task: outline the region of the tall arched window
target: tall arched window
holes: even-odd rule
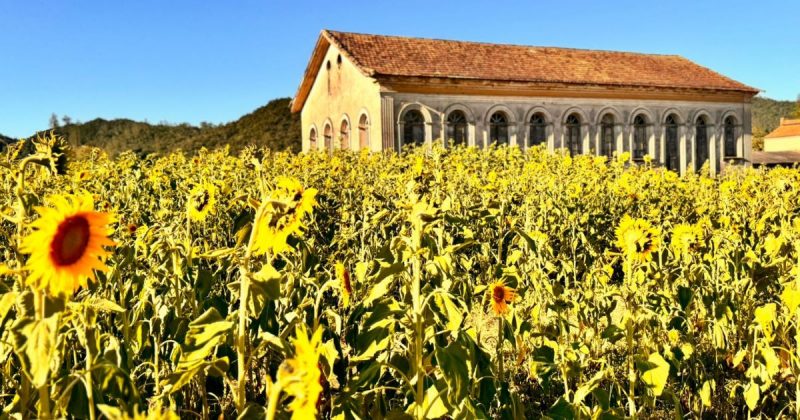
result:
[[[368,118],[366,114],[362,114],[359,120],[359,149],[370,149],[369,132],[369,123]]]
[[[614,129],[615,129],[615,123],[613,114],[609,113],[603,116],[601,122],[600,133],[601,137],[600,140],[601,154],[605,156],[610,160],[612,159],[616,143]]]
[[[540,113],[536,113],[531,116],[530,122],[530,126],[529,141],[528,146],[534,146],[546,143],[547,139],[546,129],[547,129],[546,121],[544,115]]]
[[[582,153],[581,120],[577,114],[570,114],[565,121],[565,146],[569,151],[570,155],[575,156]]]
[[[709,153],[708,130],[706,116],[699,116],[696,121],[695,126],[695,170],[699,171],[702,166],[709,158]]]
[[[678,138],[678,119],[673,113],[667,116],[665,123],[665,161],[667,168],[674,171],[680,171],[679,139]]]
[[[447,116],[446,127],[446,140],[449,144],[451,141],[453,145],[464,145],[467,141],[467,128],[468,128],[466,116],[463,111],[458,110],[454,110]]]
[[[404,125],[403,130],[403,145],[412,145],[421,146],[425,140],[425,121],[421,112],[417,110],[409,110],[404,116],[403,121]]]
[[[739,154],[737,152],[736,141],[736,119],[732,116],[727,116],[724,121],[724,145],[725,157],[735,157]]]
[[[495,141],[499,145],[509,143],[508,124],[508,119],[505,113],[499,111],[492,114],[489,123],[490,135],[489,139],[490,143]]]
[[[350,140],[349,125],[348,120],[344,119],[341,123],[340,128],[340,148],[345,150],[350,148]]]
[[[642,159],[647,153],[648,148],[647,129],[647,124],[644,116],[638,115],[634,118],[633,127],[633,159]]]
[[[312,127],[310,131],[309,138],[309,149],[312,150],[316,150],[317,148],[317,133],[316,129]]]
[[[325,150],[329,150],[328,151],[332,150],[332,128],[330,124],[328,123],[327,122],[324,128],[324,142]]]

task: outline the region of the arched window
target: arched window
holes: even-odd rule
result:
[[[702,166],[709,158],[708,128],[705,116],[701,116],[697,118],[695,125],[695,170],[699,171]]]
[[[529,143],[528,144],[529,147],[538,145],[545,144],[547,140],[547,136],[546,132],[547,126],[546,121],[544,115],[540,113],[536,113],[531,116],[530,123]]]
[[[680,168],[679,142],[678,135],[678,119],[673,113],[667,116],[665,123],[665,149],[666,153],[665,158],[665,162],[668,169],[679,172]]]
[[[421,112],[417,110],[410,110],[403,117],[404,128],[403,139],[403,146],[412,144],[418,146],[422,145],[425,141],[425,121]]]
[[[615,123],[613,114],[609,113],[603,116],[601,120],[600,134],[601,136],[600,142],[601,154],[605,156],[610,160],[612,159],[615,147],[615,135],[614,131],[615,127]]]
[[[345,119],[341,121],[340,130],[340,149],[349,149],[350,145],[349,132],[349,122]]]
[[[332,128],[330,124],[328,123],[327,122],[324,128],[324,142],[325,150],[329,150],[328,151],[332,150]]]
[[[328,60],[326,64],[326,68],[327,88],[327,92],[329,96],[330,96],[332,92],[331,85],[331,79],[330,75],[331,65],[330,61]]]
[[[495,141],[499,145],[509,143],[508,124],[508,119],[505,113],[498,111],[491,115],[489,123],[490,135],[489,139],[490,143]]]
[[[359,149],[370,149],[369,132],[369,123],[368,118],[366,114],[362,114],[359,120]]]
[[[309,138],[309,149],[312,150],[316,150],[317,148],[317,133],[316,129],[312,127],[310,131]]]
[[[565,121],[565,146],[569,151],[570,155],[575,156],[582,153],[581,120],[577,114],[570,114]]]
[[[646,119],[642,115],[638,115],[634,118],[633,127],[633,159],[642,159],[647,153],[648,148],[647,129]]]
[[[458,110],[454,110],[447,116],[446,127],[446,142],[450,142],[454,145],[464,145],[467,141],[467,121],[466,116],[463,111]]]
[[[732,116],[727,116],[724,121],[724,145],[725,157],[735,157],[739,154],[737,152],[736,141],[736,119]]]

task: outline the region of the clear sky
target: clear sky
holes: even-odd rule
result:
[[[102,0],[0,0],[0,133],[18,138],[47,127],[50,114],[68,115],[74,120],[126,117],[138,120],[198,123],[202,121],[217,123],[234,120],[274,98],[294,95],[320,29],[506,43],[678,54],[764,91],[766,97],[795,100],[800,90],[800,0],[733,0],[714,2],[698,0],[649,1],[430,1],[374,1]]]

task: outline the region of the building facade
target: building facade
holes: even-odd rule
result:
[[[292,103],[292,112],[301,112],[303,150],[366,149],[373,151],[400,150],[410,145],[421,146],[436,140],[482,148],[494,143],[528,148],[538,146],[553,150],[562,148],[573,154],[612,155],[629,151],[634,162],[649,155],[656,162],[681,173],[708,163],[713,174],[732,164],[747,164],[751,157],[751,99],[758,91],[679,57],[616,52],[489,44],[343,33],[325,30],[321,33],[302,82]]]

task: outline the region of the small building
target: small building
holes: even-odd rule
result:
[[[779,127],[774,130],[764,137],[764,152],[775,152],[796,151],[800,152],[800,119],[795,119],[781,118]]]
[[[301,114],[303,151],[338,148],[399,151],[411,145],[420,146],[442,138],[446,143],[482,147],[495,143],[527,148],[542,145],[551,150],[563,148],[573,155],[582,153],[612,156],[623,151],[630,152],[633,160],[642,160],[647,154],[666,167],[683,173],[688,168],[700,168],[707,160],[714,174],[729,164],[749,164],[751,155],[751,99],[759,91],[678,56],[575,49],[495,44],[348,33],[322,30],[290,109]]]

